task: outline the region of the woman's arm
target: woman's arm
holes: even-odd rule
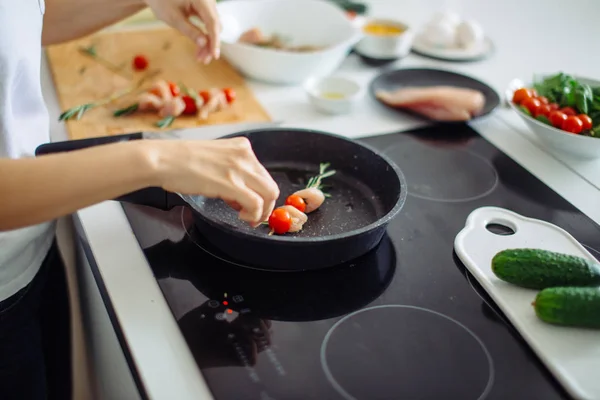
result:
[[[75,39],[92,33],[122,20],[144,9],[147,4],[142,0],[46,0],[46,9],[44,17],[44,24],[42,38],[42,44],[45,46]]]
[[[0,159],[0,231],[14,229],[58,218],[104,200],[115,198],[136,190],[152,186],[159,186],[168,190],[225,199],[241,205],[240,218],[251,223],[266,220],[273,208],[279,193],[278,187],[255,156],[246,138],[234,139],[209,141],[147,140],[111,144],[70,152],[23,159]]]

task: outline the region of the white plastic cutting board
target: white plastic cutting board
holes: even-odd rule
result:
[[[587,258],[591,260],[596,260],[582,245],[563,229],[544,221],[528,218],[508,210],[495,207],[483,207],[473,211],[467,219],[465,227],[456,237],[454,245],[457,255],[528,343],[542,361],[570,395],[577,399],[588,400],[600,400],[600,331],[550,325],[538,319],[531,304],[538,291],[521,288],[502,281],[495,277],[491,269],[491,260],[496,253],[502,250],[512,248],[536,248],[565,253]],[[515,231],[513,235],[497,235],[487,230],[485,226],[491,223],[501,224]]]

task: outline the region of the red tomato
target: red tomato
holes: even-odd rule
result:
[[[346,13],[347,17],[351,19],[355,19],[357,15],[358,14],[354,11],[347,11]]]
[[[270,228],[277,234],[283,234],[289,231],[292,223],[290,214],[287,210],[280,208],[276,208],[272,213],[268,220]]]
[[[195,100],[191,97],[186,95],[182,97],[182,98],[185,104],[185,108],[183,112],[185,114],[193,114],[197,112],[197,108]]]
[[[593,125],[593,121],[592,120],[588,115],[584,114],[581,114],[577,116],[581,121],[583,124],[583,130],[587,130],[591,129]]]
[[[572,133],[577,134],[581,132],[583,128],[583,122],[576,116],[568,116],[568,118],[563,122],[562,129],[568,132]]]
[[[518,89],[514,92],[512,101],[516,104],[522,104],[523,101],[527,99],[532,97],[531,91],[529,89],[525,88],[522,88]]]
[[[520,104],[523,106],[527,108],[531,114],[535,116],[537,112],[537,109],[541,106],[541,102],[538,100],[534,98],[527,98]]]
[[[561,111],[568,116],[576,116],[577,114],[575,110],[573,108],[569,107],[564,107],[559,111]]]
[[[555,110],[556,111],[552,111],[549,115],[549,119],[552,125],[558,129],[562,129],[562,126],[567,117],[568,116],[561,111]]]
[[[551,103],[549,104],[551,111],[554,111],[559,109],[559,105],[556,103]]]
[[[133,58],[132,64],[133,62],[133,68],[140,71],[146,69],[148,65],[148,61],[146,57],[142,55],[138,55]]]
[[[546,117],[548,117],[548,116],[552,110],[548,104],[541,104],[540,107],[537,108],[536,113],[534,116],[536,117],[542,115]]]
[[[206,103],[210,100],[210,93],[207,91],[200,91],[199,94],[202,98],[205,104]]]
[[[304,212],[306,208],[306,203],[302,197],[293,194],[287,197],[285,204],[289,205],[297,209],[302,212]]]
[[[227,103],[230,104],[234,102],[236,98],[236,92],[231,88],[224,88],[223,91],[226,97]]]
[[[179,96],[181,92],[181,91],[177,84],[176,84],[172,82],[168,82],[169,86],[172,96]]]
[[[543,104],[549,104],[549,101],[546,97],[542,96],[538,96],[537,99]]]

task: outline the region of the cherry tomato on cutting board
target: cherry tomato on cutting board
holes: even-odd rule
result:
[[[283,234],[289,231],[291,227],[292,223],[291,217],[288,211],[282,208],[276,208],[271,214],[268,221],[270,227],[275,233],[279,234]]]
[[[577,116],[581,121],[583,124],[583,130],[588,130],[592,128],[593,124],[592,118],[585,114],[581,114]]]
[[[209,92],[207,91],[200,91],[199,94],[202,98],[204,103],[207,103],[210,99],[211,97]]]
[[[577,117],[575,116],[568,116],[566,120],[564,122],[562,126],[562,129],[566,131],[571,133],[578,134],[583,130],[583,124],[581,120]]]
[[[182,98],[185,104],[185,108],[183,112],[185,114],[194,114],[197,112],[197,108],[195,100],[191,97],[186,95],[182,97]]]
[[[134,57],[132,62],[133,66],[134,69],[139,71],[144,70],[146,69],[149,63],[146,57],[142,55],[138,55]]]
[[[561,111],[555,110],[550,113],[548,118],[553,126],[559,129],[562,129],[562,126],[567,117],[568,116]]]
[[[175,97],[179,96],[181,94],[181,90],[180,89],[176,84],[172,82],[168,82],[168,85],[172,96]],[[157,88],[152,88],[149,92],[159,97],[161,97],[162,96],[160,92]]]
[[[303,198],[297,195],[291,194],[293,195],[288,196],[285,203],[287,205],[289,205],[297,209],[302,212],[304,212],[306,208],[306,203]]]
[[[234,102],[236,98],[236,92],[231,88],[225,88],[224,90],[223,88],[224,95],[225,93],[227,103],[230,104]]]

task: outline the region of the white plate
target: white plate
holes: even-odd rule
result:
[[[412,51],[420,55],[447,61],[473,61],[485,58],[493,52],[494,48],[492,40],[486,36],[480,46],[467,49],[457,48],[437,48],[432,46],[424,40],[422,35],[418,35],[414,40],[412,47]]]
[[[501,250],[512,248],[536,248],[569,254],[592,260],[596,260],[579,242],[563,229],[544,221],[528,218],[508,210],[495,207],[482,207],[472,212],[467,219],[465,228],[456,236],[454,246],[457,255],[526,341],[554,376],[573,398],[584,400],[600,400],[600,331],[596,330],[557,326],[545,323],[536,316],[532,304],[538,291],[521,288],[499,280],[491,270],[491,259]],[[516,233],[505,236],[492,233],[485,228],[490,223],[497,223],[511,228]]]

